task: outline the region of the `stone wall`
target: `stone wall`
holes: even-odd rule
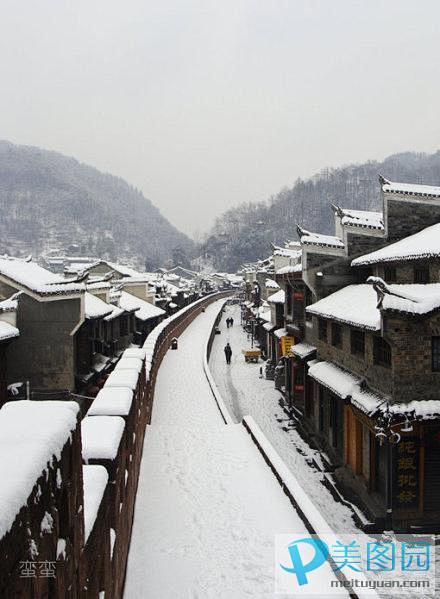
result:
[[[417,267],[427,267],[429,270],[429,278],[431,283],[435,283],[440,282],[440,259],[432,259],[425,261],[421,260],[395,263],[385,263],[374,265],[373,270],[373,274],[381,278],[390,284],[392,281],[387,280],[386,271],[388,267],[395,268],[396,276],[396,280],[392,282],[400,284],[411,284],[415,283],[414,269]]]
[[[432,315],[421,318],[403,317],[397,314],[384,317],[384,336],[391,345],[393,354],[393,367],[392,371],[393,385],[393,400],[405,402],[415,400],[440,399],[440,373],[432,371],[431,336],[440,336],[440,316],[437,312]]]
[[[435,199],[425,199],[419,198],[419,202],[415,197],[388,193],[385,196],[387,208],[388,222],[387,230],[388,234],[388,243],[390,243],[416,233],[429,226],[440,222],[440,206]]]
[[[73,331],[80,321],[81,317],[81,298],[40,302],[23,293],[19,298],[19,307],[17,315],[17,326],[21,334],[8,349],[8,383],[29,380],[32,388],[74,390],[75,386],[76,356]]]
[[[318,317],[313,316],[313,328],[309,329],[308,342],[317,347],[317,354],[320,359],[331,361],[341,367],[366,379],[370,387],[377,392],[387,394],[391,394],[393,390],[392,377],[393,369],[374,364],[373,353],[373,340],[375,333],[369,331],[365,331],[365,353],[363,357],[351,353],[351,333],[352,327],[347,325],[341,324],[342,334],[342,342],[341,347],[334,347],[331,343],[331,321],[327,320],[327,335],[328,343],[320,340],[318,336]]]

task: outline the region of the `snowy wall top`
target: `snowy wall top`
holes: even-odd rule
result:
[[[54,401],[26,401],[7,402],[0,411],[0,479],[2,483],[0,487],[0,539],[9,531],[17,514],[27,501],[37,480],[46,469],[54,456],[59,459],[63,448],[76,426],[79,407],[76,402]]]

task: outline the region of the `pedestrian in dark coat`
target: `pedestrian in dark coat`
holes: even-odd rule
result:
[[[230,325],[232,328],[234,321],[234,320],[231,316],[230,321]]]
[[[226,363],[229,364],[231,363],[232,350],[229,343],[227,343],[224,349],[224,351],[226,359]]]

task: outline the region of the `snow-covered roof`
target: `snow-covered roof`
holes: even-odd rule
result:
[[[308,245],[313,246],[326,247],[338,249],[342,249],[345,247],[343,241],[339,238],[335,236],[324,235],[316,233],[310,232],[298,226],[298,231],[300,239],[302,245]]]
[[[286,329],[285,328],[282,328],[275,330],[274,333],[275,336],[280,339],[283,337],[288,335],[288,333]]]
[[[85,286],[81,283],[72,282],[60,275],[57,275],[31,261],[2,257],[0,260],[0,275],[22,287],[41,295],[60,295],[77,294],[85,290]]]
[[[85,319],[91,319],[102,318],[111,314],[113,310],[113,306],[100,299],[100,298],[86,291],[85,296]]]
[[[280,287],[277,282],[272,279],[266,279],[265,283],[265,287],[268,289],[279,289]]]
[[[343,399],[350,398],[353,405],[365,413],[372,414],[379,406],[384,401],[384,397],[376,394],[363,387],[361,378],[341,368],[330,362],[323,361],[315,363],[309,367],[308,374],[315,380],[327,388],[336,395]]]
[[[123,275],[128,277],[132,277],[151,278],[152,273],[144,273],[139,271],[135,269],[130,266],[124,265],[117,263],[109,262],[105,261],[111,269],[118,272]]]
[[[19,293],[15,294],[10,298],[0,301],[0,312],[13,312],[17,310],[18,308],[18,300],[14,298],[19,295],[20,291]]]
[[[383,193],[398,193],[408,195],[412,195],[435,198],[440,197],[440,187],[436,186],[406,183],[392,182],[382,177],[380,179],[382,186]]]
[[[266,322],[269,322],[271,317],[271,312],[270,308],[266,308],[262,307],[258,310],[258,317],[262,320]]]
[[[89,291],[93,290],[95,291],[99,290],[100,291],[105,291],[110,289],[111,287],[111,283],[107,281],[102,280],[96,281],[90,281],[90,279],[87,279],[86,284],[86,289]]]
[[[386,284],[382,279],[375,277],[369,277],[368,282],[372,284],[378,298],[378,304],[382,310],[388,311],[396,311],[410,315],[424,315],[440,308],[440,283],[426,284]]]
[[[263,328],[268,332],[275,328],[276,325],[269,321],[263,325]]]
[[[285,292],[282,288],[280,290],[273,294],[269,296],[267,300],[269,303],[284,304],[285,300]]]
[[[83,472],[84,506],[84,543],[86,543],[95,523],[98,512],[108,481],[108,474],[106,468],[101,465],[83,465]]]
[[[372,286],[368,284],[361,284],[359,285],[351,285],[340,290],[330,295],[307,307],[306,311],[311,314],[321,317],[336,320],[354,326],[364,328],[370,330],[379,330],[381,325],[380,311],[377,307],[377,294]]]
[[[288,265],[281,268],[276,271],[276,274],[279,275],[287,274],[298,273],[302,272],[302,264],[300,261],[300,263],[293,265]]]
[[[47,468],[54,455],[59,459],[64,445],[69,441],[72,431],[76,429],[79,407],[76,402],[66,401],[25,401],[7,402],[0,411],[0,539],[9,531],[19,511],[26,503],[37,480]]]
[[[307,357],[315,352],[317,348],[310,344],[303,342],[292,345],[291,350],[292,353],[302,359],[306,358]]]
[[[383,216],[383,212],[366,211],[347,209],[334,205],[332,207],[337,215],[341,218],[341,224],[345,226],[357,227],[364,228],[382,230],[384,229]]]
[[[302,250],[297,247],[285,247],[273,246],[274,252],[273,250],[273,255],[278,256],[293,258],[299,258],[301,255]]]
[[[396,403],[389,406],[390,412],[396,415],[403,415],[414,414],[415,418],[427,419],[438,418],[440,414],[440,400],[413,400],[407,403]]]
[[[0,341],[3,341],[14,338],[19,336],[19,329],[9,323],[8,322],[0,321]]]
[[[165,314],[164,310],[156,306],[125,291],[122,291],[119,304],[122,308],[130,310],[136,309],[135,315],[137,319],[144,321],[161,316]]]
[[[107,304],[111,307],[112,311],[104,318],[107,322],[113,320],[118,317],[124,313],[124,309],[123,309],[116,305],[111,304]]]
[[[82,439],[82,455],[85,463],[92,459],[106,459],[111,460],[115,459],[117,454],[125,426],[124,418],[117,416],[86,416],[82,421],[81,425]]]
[[[352,266],[361,266],[378,263],[389,262],[418,260],[434,258],[440,257],[440,222],[427,228],[419,232],[373,252],[364,255],[357,258],[352,261]]]
[[[133,399],[133,391],[128,388],[104,388],[101,389],[87,412],[87,416],[98,416],[102,415],[113,416],[127,416],[130,411]]]

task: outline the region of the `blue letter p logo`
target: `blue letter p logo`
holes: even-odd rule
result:
[[[319,539],[309,538],[304,538],[291,542],[288,547],[292,567],[287,567],[280,564],[282,569],[289,573],[295,574],[299,585],[303,585],[308,583],[307,577],[307,573],[311,572],[319,567],[325,562],[329,555],[328,545]],[[314,553],[312,559],[304,564],[298,546],[300,544],[305,544],[312,547],[314,549]]]

